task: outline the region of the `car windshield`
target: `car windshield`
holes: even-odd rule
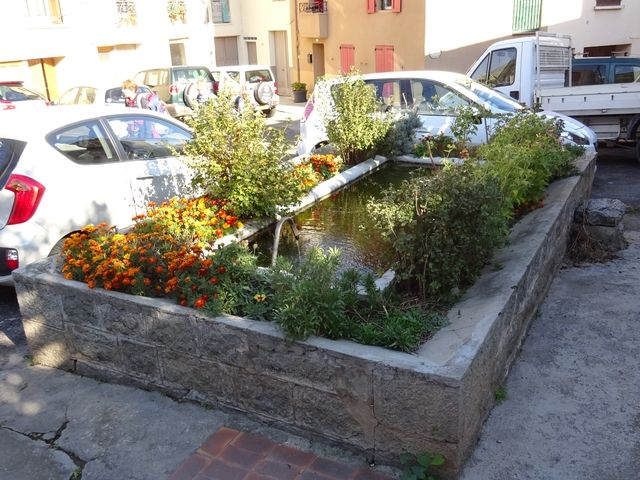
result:
[[[35,100],[39,100],[43,98],[36,92],[32,91],[25,87],[17,85],[0,85],[0,98],[1,98],[7,101],[16,101]]]
[[[455,82],[458,85],[473,93],[483,105],[485,107],[495,113],[514,113],[524,108],[521,104],[511,98],[506,96],[499,92],[491,89],[479,83],[469,79],[462,79]]]
[[[245,78],[247,82],[252,83],[256,83],[264,81],[272,81],[271,72],[267,69],[261,69],[259,70],[252,70],[245,72]]]

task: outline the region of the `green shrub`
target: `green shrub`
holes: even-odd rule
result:
[[[302,192],[302,187],[289,164],[282,161],[290,147],[282,130],[267,127],[265,119],[260,113],[248,108],[239,113],[234,107],[231,97],[223,92],[218,97],[201,105],[196,115],[187,122],[193,130],[193,137],[183,150],[194,172],[194,186],[215,198],[224,198],[237,215],[245,219],[276,214],[280,206],[291,205],[298,200]]]
[[[564,147],[559,139],[562,128],[562,121],[556,119],[546,118],[524,109],[513,116],[499,118],[495,131],[488,144],[479,147],[478,154],[485,161],[484,170],[487,175],[499,179],[500,187],[508,204],[513,209],[534,205],[540,202],[549,183],[553,179],[573,172],[572,161],[578,154],[578,150]]]
[[[355,164],[367,159],[377,145],[385,136],[391,125],[390,115],[378,111],[380,106],[374,90],[370,87],[355,73],[347,75],[331,87],[331,95],[333,103],[333,108],[324,113],[324,121],[329,142],[334,146],[347,164]]]
[[[405,154],[413,153],[415,138],[415,129],[421,127],[422,123],[417,114],[412,111],[407,111],[394,118],[390,128],[384,138],[377,144],[375,151],[389,158],[393,158]]]
[[[398,188],[388,189],[380,200],[369,201],[368,207],[377,225],[392,242],[395,254],[395,270],[405,290],[414,291],[427,301],[434,303],[453,300],[459,292],[471,285],[497,246],[503,243],[507,233],[506,219],[503,213],[503,199],[496,180],[487,175],[478,175],[474,164],[454,165],[449,163],[439,172],[430,176],[417,177],[405,182]]]

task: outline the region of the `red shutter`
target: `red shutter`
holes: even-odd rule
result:
[[[355,47],[352,45],[340,45],[341,70],[342,74],[346,74],[350,72],[351,68],[355,65]]]
[[[401,0],[392,0],[392,12],[399,13],[401,10]]]
[[[376,0],[367,0],[367,12],[370,13],[375,13],[376,9]]]
[[[377,72],[394,71],[394,47],[391,45],[379,45],[375,47],[375,71]]]

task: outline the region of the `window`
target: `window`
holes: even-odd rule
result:
[[[128,115],[109,119],[109,125],[119,139],[128,159],[135,160],[170,157],[175,155],[174,150],[179,153],[190,138],[189,132],[168,122],[144,116]]]
[[[341,74],[346,74],[350,72],[351,68],[355,65],[355,47],[352,45],[341,45],[340,48],[341,70]]]
[[[374,13],[377,11],[390,11],[398,14],[401,10],[401,0],[367,0],[367,13]]]
[[[62,18],[59,0],[25,0],[28,17],[49,17],[52,23],[62,23]]]
[[[621,0],[596,0],[596,7],[620,7],[621,5]]]
[[[231,23],[229,0],[211,0],[211,7],[212,17],[213,23]]]
[[[517,53],[515,48],[508,48],[494,51],[486,56],[471,75],[471,78],[479,82],[487,85],[493,88],[501,86],[505,86],[512,85],[515,81],[515,69],[517,57]]]
[[[542,0],[514,0],[513,8],[512,31],[514,33],[525,33],[539,30],[541,26],[541,18]]]
[[[394,47],[390,45],[379,45],[375,47],[375,64],[376,72],[394,71]]]
[[[98,122],[94,121],[90,121],[63,129],[52,133],[46,138],[49,144],[76,163],[84,165],[90,165],[115,162],[119,160],[116,154],[113,145]]]
[[[640,77],[640,66],[634,65],[616,65],[614,71],[614,76],[613,83],[629,83],[637,81]]]
[[[592,65],[574,65],[572,68],[572,86],[603,84],[606,83],[607,74],[606,73],[607,67],[603,64],[594,64]]]

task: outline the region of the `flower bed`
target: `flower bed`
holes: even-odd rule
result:
[[[162,299],[152,299],[99,289],[89,289],[85,284],[65,279],[52,270],[53,261],[41,262],[17,271],[14,275],[25,331],[34,362],[106,380],[159,390],[176,397],[242,410],[290,428],[317,434],[361,451],[379,463],[397,463],[401,452],[441,452],[447,459],[443,473],[452,477],[458,472],[473,446],[494,399],[493,394],[506,375],[531,320],[548,287],[566,248],[566,239],[576,205],[589,195],[596,159],[589,154],[579,161],[580,175],[554,182],[548,189],[544,207],[531,212],[513,227],[508,246],[498,251],[494,260],[502,266],[501,271],[486,271],[448,315],[450,323],[413,354],[314,337],[306,341],[288,342],[274,325],[230,316],[211,317]]]

